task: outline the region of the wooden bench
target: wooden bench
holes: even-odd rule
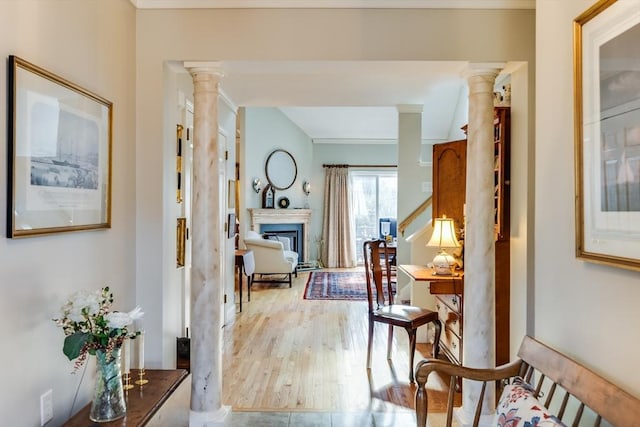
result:
[[[449,391],[447,413],[447,426],[451,426],[453,415],[453,399],[456,392],[456,381],[460,378],[482,382],[479,401],[476,405],[473,425],[477,426],[480,420],[483,398],[487,384],[497,380],[500,386],[513,383],[513,378],[520,377],[531,387],[532,393],[545,408],[568,426],[577,426],[581,425],[600,426],[603,419],[614,426],[640,426],[640,400],[582,365],[531,337],[525,336],[518,352],[518,359],[494,369],[476,369],[452,364],[438,359],[427,359],[420,362],[416,369],[417,388],[415,397],[417,422],[418,427],[426,426],[428,410],[426,382],[432,371],[451,376]],[[496,401],[500,396],[497,389]]]

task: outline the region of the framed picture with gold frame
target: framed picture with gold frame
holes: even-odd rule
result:
[[[92,229],[111,228],[111,167],[112,103],[104,98],[29,62],[13,55],[9,57],[8,88],[8,172],[7,237],[13,238]]]
[[[635,1],[601,0],[574,20],[575,149],[576,203],[576,256],[587,261],[640,270],[640,52],[637,47],[640,39],[640,9]]]
[[[176,268],[185,267],[185,259],[186,237],[186,217],[177,218],[176,245]]]

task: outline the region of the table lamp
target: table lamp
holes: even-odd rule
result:
[[[429,241],[426,246],[431,247],[437,247],[440,251],[433,260],[433,266],[434,274],[439,275],[452,275],[453,269],[456,265],[455,258],[450,254],[446,252],[446,248],[456,248],[461,246],[457,239],[455,231],[455,225],[453,219],[447,218],[444,214],[441,218],[436,218],[434,222],[433,233]]]

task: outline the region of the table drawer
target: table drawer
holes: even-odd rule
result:
[[[441,301],[453,311],[462,314],[462,301],[460,295],[452,294],[448,294],[444,295],[438,295],[436,298]]]
[[[445,353],[448,358],[450,358],[453,363],[461,364],[462,356],[462,351],[460,338],[451,330],[447,328],[443,328],[440,341],[441,350]]]
[[[436,301],[436,306],[439,316],[439,318],[445,328],[447,328],[454,332],[459,338],[462,334],[461,333],[462,330],[461,325],[461,317],[459,313],[453,310],[442,301],[438,298]]]

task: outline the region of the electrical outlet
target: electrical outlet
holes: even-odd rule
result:
[[[41,426],[45,426],[47,423],[53,419],[53,394],[52,389],[50,389],[40,396],[40,402]]]

